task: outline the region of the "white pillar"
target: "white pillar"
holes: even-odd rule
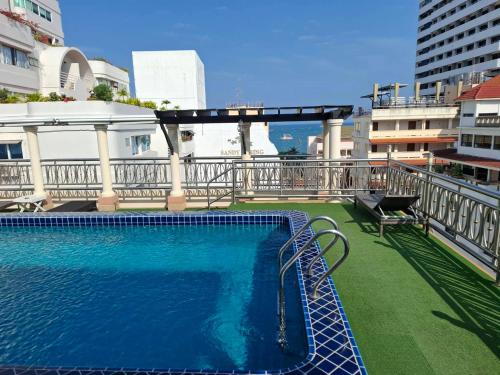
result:
[[[44,207],[51,208],[53,205],[51,196],[45,190],[41,161],[38,138],[37,131],[38,130],[36,126],[25,126],[24,130],[26,134],[27,141],[30,157],[31,169],[33,181],[34,189],[34,195],[36,195],[44,198]]]
[[[452,129],[453,127],[453,119],[449,118],[451,119],[448,119],[448,129]]]
[[[329,155],[329,138],[330,140],[329,133],[329,127],[327,121],[323,121],[323,159],[328,159]]]
[[[102,184],[102,191],[98,200],[97,205],[99,211],[115,211],[118,207],[118,196],[113,190],[111,173],[111,169],[109,157],[109,150],[107,132],[107,125],[95,125],[94,127],[96,132],[98,147]]]
[[[244,190],[246,195],[253,195],[253,174],[254,176],[253,164],[247,162],[252,160],[251,153],[251,132],[250,134],[251,123],[246,123],[240,122],[239,126],[240,133],[241,155],[242,159],[245,163],[243,182],[244,186]]]
[[[181,211],[186,209],[186,201],[185,194],[181,186],[180,162],[180,158],[179,154],[180,150],[180,133],[178,124],[166,124],[168,136],[172,144],[173,149],[170,154],[170,164],[172,184],[172,188],[167,199],[167,209],[170,211]]]
[[[328,119],[329,135],[329,159],[339,159],[341,154],[341,128],[343,123],[343,119]]]
[[[421,130],[425,130],[426,124],[426,120],[421,120]]]
[[[399,131],[400,129],[400,120],[398,120],[400,119],[396,120],[395,125],[395,131]]]

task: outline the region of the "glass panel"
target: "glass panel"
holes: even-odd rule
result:
[[[39,13],[39,8],[37,4],[33,3],[32,4],[32,12],[38,15]]]
[[[7,145],[5,144],[0,144],[0,159],[8,159]]]
[[[13,63],[13,56],[12,49],[11,47],[3,46],[2,45],[3,63],[6,64],[12,65]]]
[[[16,53],[16,65],[19,67],[26,68],[24,69],[29,69],[30,67],[29,61],[26,53],[22,51],[17,50]]]
[[[132,138],[131,136],[132,150],[132,155],[137,155],[139,152],[139,140],[137,136],[133,136]]]
[[[496,136],[495,138],[494,149],[496,150],[500,150],[500,136]]]
[[[46,11],[46,19],[50,22],[52,21],[51,12],[47,10]]]
[[[9,145],[10,155],[11,159],[23,159],[23,155],[22,150],[21,143],[17,143],[15,144],[11,144]]]

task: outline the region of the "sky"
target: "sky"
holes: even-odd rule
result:
[[[413,83],[418,5],[417,0],[228,0],[60,0],[62,11],[66,45],[78,47],[89,57],[105,57],[114,64],[129,68],[133,86],[132,50],[196,50],[205,65],[207,106],[220,107],[233,102],[250,103],[262,102],[267,106],[282,106],[336,104],[369,105],[361,96],[372,91],[373,82],[384,84],[392,82]]]

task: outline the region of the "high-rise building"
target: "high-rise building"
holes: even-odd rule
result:
[[[425,96],[435,95],[435,82],[442,82],[442,87],[444,91],[447,85],[453,86],[462,80],[465,86],[481,83],[486,76],[500,73],[500,2],[496,0],[421,0],[419,7],[415,80],[421,82],[421,94]]]

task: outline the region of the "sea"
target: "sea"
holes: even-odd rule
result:
[[[279,123],[270,123],[270,131],[269,129],[270,139],[279,151],[287,151],[294,147],[302,154],[307,154],[308,137],[311,136],[321,135],[323,130],[321,122],[281,122]],[[289,134],[294,138],[291,140],[282,140],[281,138],[284,134]],[[353,123],[345,123],[344,126],[353,126]]]

